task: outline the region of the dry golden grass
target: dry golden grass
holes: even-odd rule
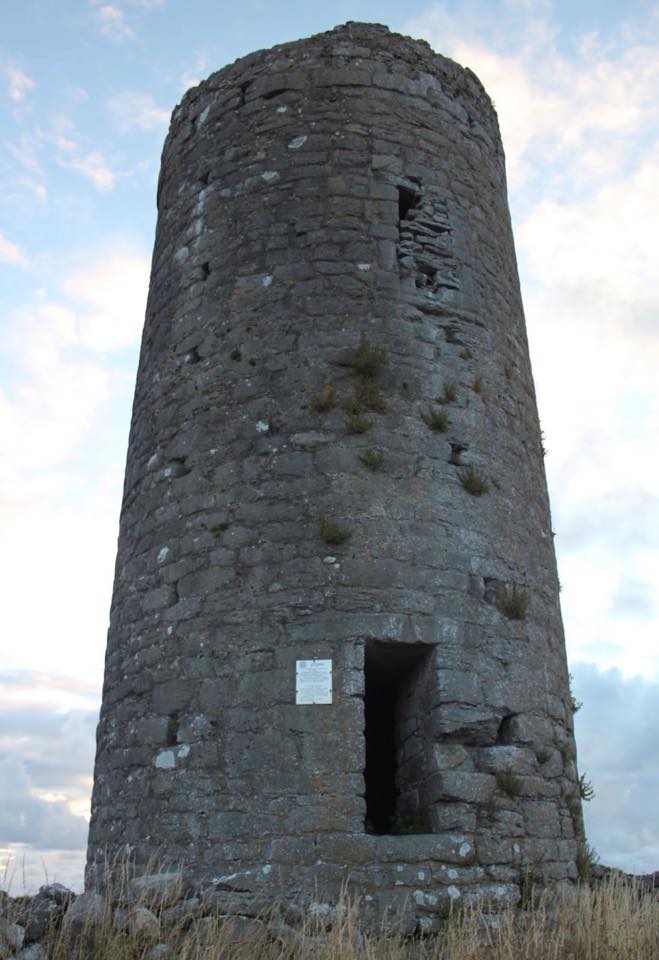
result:
[[[339,904],[330,923],[310,914],[293,930],[276,910],[258,920],[179,917],[174,924],[163,922],[167,904],[150,901],[147,905],[161,918],[160,930],[132,932],[126,914],[119,925],[107,898],[102,920],[81,931],[53,930],[43,942],[49,960],[153,960],[166,957],[164,949],[154,944],[168,944],[167,960],[659,960],[659,900],[636,885],[615,877],[595,889],[581,886],[562,893],[547,891],[537,898],[534,909],[526,911],[513,908],[492,915],[475,906],[460,907],[445,919],[441,932],[424,937],[407,938],[394,931],[366,934],[360,927],[359,901],[345,897]]]

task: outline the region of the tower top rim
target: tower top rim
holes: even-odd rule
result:
[[[218,68],[197,84],[189,88],[173,111],[173,117],[202,94],[228,81],[233,83],[252,68],[267,65],[277,69],[292,68],[297,61],[300,67],[304,67],[305,55],[298,58],[295,54],[315,47],[321,56],[330,54],[330,44],[344,38],[355,41],[382,41],[373,47],[382,46],[384,54],[388,49],[381,44],[384,39],[391,45],[389,52],[397,55],[396,59],[406,59],[417,62],[420,69],[434,67],[436,72],[438,67],[453,83],[457,82],[477,100],[486,102],[496,118],[496,110],[484,86],[476,74],[469,68],[435,50],[426,39],[413,37],[393,30],[385,24],[377,22],[348,20],[328,30],[286,41],[248,53]],[[334,52],[337,57],[348,56],[348,51],[339,49]]]

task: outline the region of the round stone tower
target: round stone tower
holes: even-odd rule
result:
[[[475,76],[427,46],[374,25],[350,23],[327,33],[246,56],[188,92],[174,113],[162,160],[155,248],[130,438],[93,795],[88,877],[94,883],[104,858],[128,850],[139,872],[153,855],[180,866],[189,880],[239,899],[314,895],[331,900],[347,880],[379,915],[390,907],[428,929],[449,900],[482,895],[495,902],[516,901],[526,872],[553,882],[575,877],[582,827],[569,689],[542,449],[506,195],[504,161],[494,107]]]

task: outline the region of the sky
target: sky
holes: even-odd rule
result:
[[[476,72],[496,104],[506,153],[510,203],[545,447],[568,653],[575,697],[584,704],[575,717],[580,769],[593,783],[596,798],[584,806],[588,835],[602,862],[639,872],[659,869],[659,494],[659,242],[659,3],[648,0],[407,0],[336,0],[332,5],[306,0],[241,0],[2,0],[0,7],[0,455],[0,578],[4,625],[0,651],[0,882],[15,892],[55,879],[81,889],[94,749],[128,429],[155,225],[155,193],[162,145],[172,110],[188,87],[247,52],[328,29],[349,19],[385,23],[393,30],[419,38]]]

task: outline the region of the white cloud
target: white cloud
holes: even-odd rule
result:
[[[585,322],[596,323],[601,336],[601,324],[613,321],[619,328],[612,332],[641,336],[645,348],[659,346],[659,335],[654,324],[655,309],[659,299],[659,246],[656,242],[656,224],[659,220],[659,135],[656,145],[629,174],[619,176],[585,196],[563,202],[552,198],[541,200],[521,223],[517,231],[517,238],[532,278],[539,282],[550,277],[553,289],[558,288],[573,307],[586,308]],[[647,323],[649,310],[654,321]]]
[[[559,37],[548,5],[509,3],[485,15],[482,8],[462,6],[459,18],[436,5],[407,28],[474,70],[496,102],[506,154],[517,246],[536,386],[548,450],[547,465],[553,508],[568,646],[574,655],[625,671],[659,675],[659,650],[647,590],[659,593],[658,506],[654,480],[659,470],[659,382],[656,373],[659,356],[659,252],[655,228],[659,217],[659,39],[656,21],[629,21],[605,44],[596,32],[585,36]],[[623,585],[631,579],[646,583],[643,614]]]
[[[659,822],[656,816],[656,799],[659,788],[659,742],[656,733],[659,722],[659,684],[636,676],[625,680],[617,669],[601,673],[590,664],[576,663],[573,667],[575,696],[584,703],[575,718],[579,752],[579,771],[592,781],[596,797],[584,806],[587,835],[604,863],[639,872],[649,872],[659,866]]]
[[[19,103],[25,99],[26,93],[35,87],[35,82],[22,70],[14,63],[11,62],[6,65],[5,69],[9,81],[8,96],[11,101],[15,103]]]
[[[76,889],[81,889],[95,745],[95,732],[100,694],[99,684],[86,682],[77,677],[26,670],[10,672],[2,670],[0,676],[0,874],[12,893],[34,890],[49,877]]]
[[[113,189],[115,183],[116,175],[111,169],[100,151],[91,151],[68,159],[61,158],[60,163],[64,166],[74,170],[89,180],[99,191],[104,192]]]
[[[22,176],[18,178],[18,182],[28,190],[41,202],[45,202],[47,199],[47,190],[44,184],[27,176]]]
[[[0,490],[0,514],[3,530],[4,551],[0,557],[0,574],[5,585],[3,612],[6,634],[13,642],[3,652],[3,663],[16,669],[27,663],[37,663],[43,671],[67,670],[83,677],[101,676],[111,592],[122,481],[121,468],[109,470],[103,461],[103,453],[121,461],[125,449],[127,421],[116,441],[104,423],[93,419],[98,432],[92,449],[106,447],[95,455],[100,462],[81,469],[78,462],[86,451],[82,439],[75,445],[71,444],[71,461],[50,469],[48,475],[39,475],[37,462],[5,479]],[[128,414],[130,381],[125,386],[125,407]],[[39,602],[35,603],[35,584],[38,584]]]
[[[0,393],[0,427],[5,442],[0,453],[1,473],[0,488],[13,489],[20,500],[25,489],[24,471],[64,463],[89,432],[93,421],[109,398],[112,374],[107,362],[97,355],[117,350],[138,342],[143,320],[150,262],[141,254],[117,248],[93,258],[84,269],[74,270],[60,281],[66,301],[44,299],[17,311],[5,336],[5,349],[10,350],[21,384],[11,397]]]
[[[22,376],[22,385],[13,399],[0,394],[0,427],[6,440],[0,455],[3,471],[0,490],[7,484],[13,486],[19,473],[26,468],[52,466],[66,458],[89,428],[96,414],[109,395],[109,373],[96,360],[72,355],[77,342],[75,314],[67,307],[50,300],[22,310],[14,318],[13,337],[22,354],[16,368]]]
[[[51,117],[50,126],[46,129],[38,129],[30,133],[23,133],[17,141],[9,144],[9,151],[25,172],[15,178],[26,186],[41,200],[46,200],[46,173],[42,164],[42,157],[53,158],[61,167],[74,171],[87,179],[101,192],[113,190],[118,174],[112,169],[108,160],[99,149],[89,149],[89,145],[78,133],[72,121],[66,116],[56,114]]]
[[[43,883],[58,882],[76,892],[83,892],[83,876],[86,858],[86,849],[70,850],[46,849],[35,849],[25,844],[8,844],[0,847],[0,874],[3,878],[3,887],[13,895],[24,893],[34,894]]]
[[[4,664],[39,663],[43,669],[76,669],[82,673],[101,669],[109,605],[125,439],[133,375],[126,372],[112,352],[138,346],[149,270],[148,259],[132,250],[118,247],[88,259],[85,269],[73,270],[61,280],[61,296],[24,306],[12,316],[2,344],[14,370],[15,388],[0,395],[0,431],[4,439],[0,454],[0,521],[5,549],[0,553],[0,582],[4,583],[3,619],[12,643],[4,653]],[[119,429],[108,419],[110,398],[123,401],[125,421]],[[39,604],[34,603],[34,583],[39,583]]]
[[[26,187],[42,202],[46,200],[47,194],[45,183],[45,174],[40,162],[39,155],[42,148],[42,142],[40,136],[33,134],[23,133],[17,141],[8,143],[8,151],[15,159],[21,169],[14,174],[14,182]]]
[[[160,131],[166,128],[169,122],[170,111],[156,105],[151,95],[135,91],[125,91],[110,98],[107,104],[115,122],[121,131],[125,132],[135,127],[145,130],[150,130],[154,129]]]
[[[496,103],[506,154],[509,182],[520,189],[534,172],[543,171],[545,191],[548,177],[557,174],[563,186],[568,178],[588,184],[589,176],[611,172],[611,164],[622,162],[629,152],[628,137],[646,133],[649,122],[659,118],[656,89],[659,78],[659,44],[642,24],[637,24],[633,35],[630,28],[618,47],[601,43],[596,33],[575,40],[576,54],[569,59],[557,45],[557,27],[545,16],[546,6],[528,5],[525,13],[513,8],[502,15],[493,9],[490,19],[480,10],[477,15],[454,17],[436,5],[407,25],[406,30],[429,40],[437,50],[472,68]],[[556,162],[566,165],[557,171],[552,168]]]
[[[181,76],[181,90],[186,91],[192,87],[197,85],[205,78],[208,73],[208,57],[206,53],[202,52],[198,52],[195,56],[194,60],[185,68]]]
[[[102,193],[113,189],[117,176],[100,150],[96,149],[88,150],[84,138],[80,136],[71,118],[61,112],[50,116],[50,126],[48,130],[40,133],[41,140],[56,148],[55,158],[62,167],[71,169],[85,177]]]
[[[9,143],[9,150],[13,155],[21,166],[28,170],[32,175],[40,179],[43,178],[43,170],[39,161],[39,154],[42,148],[41,138],[35,134],[23,133],[17,142],[13,143]]]
[[[110,253],[87,268],[75,272],[65,280],[63,288],[71,302],[78,305],[78,327],[80,342],[91,350],[100,352],[119,349],[137,341],[143,326],[149,275],[149,262],[143,255],[118,253]]]
[[[46,200],[47,194],[44,171],[41,165],[39,155],[43,146],[42,138],[38,134],[28,133],[23,133],[17,142],[8,144],[8,150],[18,164],[20,172],[15,173],[14,182],[24,186],[42,202]]]
[[[57,847],[61,849],[79,849],[86,843],[87,823],[84,817],[73,814],[64,800],[58,799],[50,801],[42,799],[34,790],[28,773],[22,760],[15,756],[0,756],[0,845],[4,846],[13,843],[28,843],[36,847]]]
[[[61,710],[97,709],[100,694],[98,683],[90,681],[76,675],[47,672],[24,668],[19,670],[0,670],[0,703],[7,707],[25,706],[39,710],[54,708]]]
[[[28,265],[27,259],[18,246],[7,238],[1,231],[0,233],[0,262],[25,267]]]
[[[120,41],[134,39],[135,33],[127,23],[123,9],[117,3],[101,3],[96,0],[92,0],[92,6],[95,20],[101,33],[113,40]]]

